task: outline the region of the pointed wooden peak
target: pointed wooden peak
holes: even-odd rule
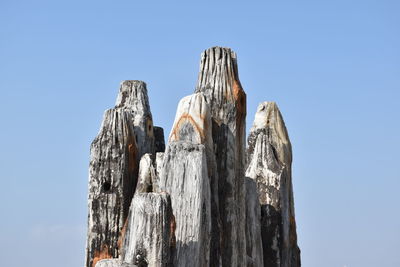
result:
[[[282,143],[290,143],[288,133],[280,111],[276,103],[274,102],[263,102],[259,104],[256,112],[255,117],[252,128],[251,128],[250,132],[254,132],[260,129],[268,129],[272,132],[270,133],[278,136]]]

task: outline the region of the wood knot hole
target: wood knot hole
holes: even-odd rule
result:
[[[110,192],[111,188],[111,183],[107,181],[105,182],[104,182],[102,187],[103,191],[103,192],[107,193]]]

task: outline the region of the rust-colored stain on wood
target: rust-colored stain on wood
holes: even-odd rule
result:
[[[170,230],[170,246],[174,248],[176,247],[176,240],[175,236],[176,224],[175,217],[172,213],[171,215]]]
[[[194,120],[190,114],[186,113],[184,113],[179,119],[174,128],[171,135],[176,141],[180,140],[179,131],[181,127],[184,123],[190,123],[199,135],[201,144],[202,143],[204,143],[205,137],[205,129],[202,129]],[[205,126],[207,126],[206,123]]]
[[[137,167],[137,149],[135,139],[133,135],[134,134],[130,134],[128,138],[128,171],[131,172],[135,171]]]
[[[237,129],[240,133],[242,129],[243,129],[246,115],[246,95],[241,85],[239,80],[235,79],[234,79],[232,84],[233,90],[233,95],[235,100],[236,112],[237,112],[236,117],[236,125]]]
[[[95,267],[96,263],[101,260],[104,259],[108,259],[112,258],[112,255],[110,254],[108,249],[106,245],[104,245],[103,249],[100,251],[96,251],[94,254],[94,256],[91,267]]]

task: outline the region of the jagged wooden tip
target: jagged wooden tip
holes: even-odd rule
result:
[[[198,81],[196,89],[196,92],[202,91],[206,88],[216,87],[216,91],[217,90],[234,82],[234,80],[239,80],[238,70],[237,63],[237,57],[235,52],[229,48],[217,47],[213,47],[206,50],[201,54],[200,69],[198,77]],[[216,81],[215,77],[221,77],[221,81]]]
[[[134,127],[138,151],[139,159],[146,153],[154,153],[154,142],[155,144],[154,136],[153,121],[149,103],[146,82],[135,80],[126,80],[121,82],[119,91],[116,102],[116,108],[124,109],[129,111],[132,113],[133,117],[132,123]]]
[[[175,231],[176,244],[171,266],[181,267],[188,266],[197,267],[208,266],[210,259],[209,254],[210,230],[211,226],[210,195],[210,189],[207,165],[206,150],[204,144],[196,144],[186,141],[173,141],[167,145],[160,177],[160,190],[170,194],[176,225]]]
[[[147,153],[145,154],[144,154],[140,160],[139,167],[138,181],[135,194],[140,193],[157,192],[157,182],[156,171],[153,163],[152,156],[151,154]]]

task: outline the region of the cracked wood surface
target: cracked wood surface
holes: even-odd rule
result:
[[[211,206],[211,223],[210,244],[209,248],[210,254],[210,266],[220,266],[221,262],[219,255],[220,249],[220,229],[221,225],[219,213],[218,192],[218,179],[217,170],[213,148],[210,108],[202,92],[200,92],[185,97],[179,102],[175,119],[169,139],[169,142],[182,141],[186,141],[195,144],[204,144],[207,162],[207,168],[211,197],[208,201]]]
[[[196,267],[208,266],[209,260],[209,240],[211,224],[210,207],[210,189],[208,177],[206,154],[204,145],[200,144],[195,144],[185,141],[177,141],[168,143],[164,157],[164,161],[160,178],[160,190],[169,193],[171,197],[172,208],[176,224],[175,232],[176,244],[173,253],[173,261],[172,266],[179,267],[189,266]]]
[[[174,222],[171,206],[170,196],[164,192],[162,193],[136,193],[131,204],[128,220],[127,230],[125,236],[121,258],[123,262],[135,264],[139,266],[166,267],[170,266],[170,253],[174,238],[171,226]]]
[[[91,157],[89,171],[89,205],[88,228],[86,259],[86,267],[93,267],[97,261],[106,258],[113,258],[119,256],[121,233],[129,211],[129,206],[137,184],[138,164],[142,155],[146,153],[154,153],[154,138],[152,118],[148,101],[146,84],[141,81],[122,81],[114,108],[106,111],[99,134],[91,144]]]
[[[119,247],[118,242],[123,225],[128,215],[129,207],[133,194],[137,179],[137,151],[133,128],[131,124],[132,117],[131,113],[120,109],[110,109],[105,112],[103,122],[99,134],[94,140],[91,146],[91,157],[89,170],[88,225],[87,247],[86,254],[86,267],[93,267],[97,261],[106,258],[118,257],[119,253]]]
[[[148,98],[146,82],[135,80],[126,80],[121,82],[120,88],[115,107],[117,108],[124,109],[131,112],[133,117],[132,123],[134,128],[138,152],[138,159],[140,160],[145,153],[150,153],[154,154],[154,144],[155,140],[154,136],[153,121]]]

